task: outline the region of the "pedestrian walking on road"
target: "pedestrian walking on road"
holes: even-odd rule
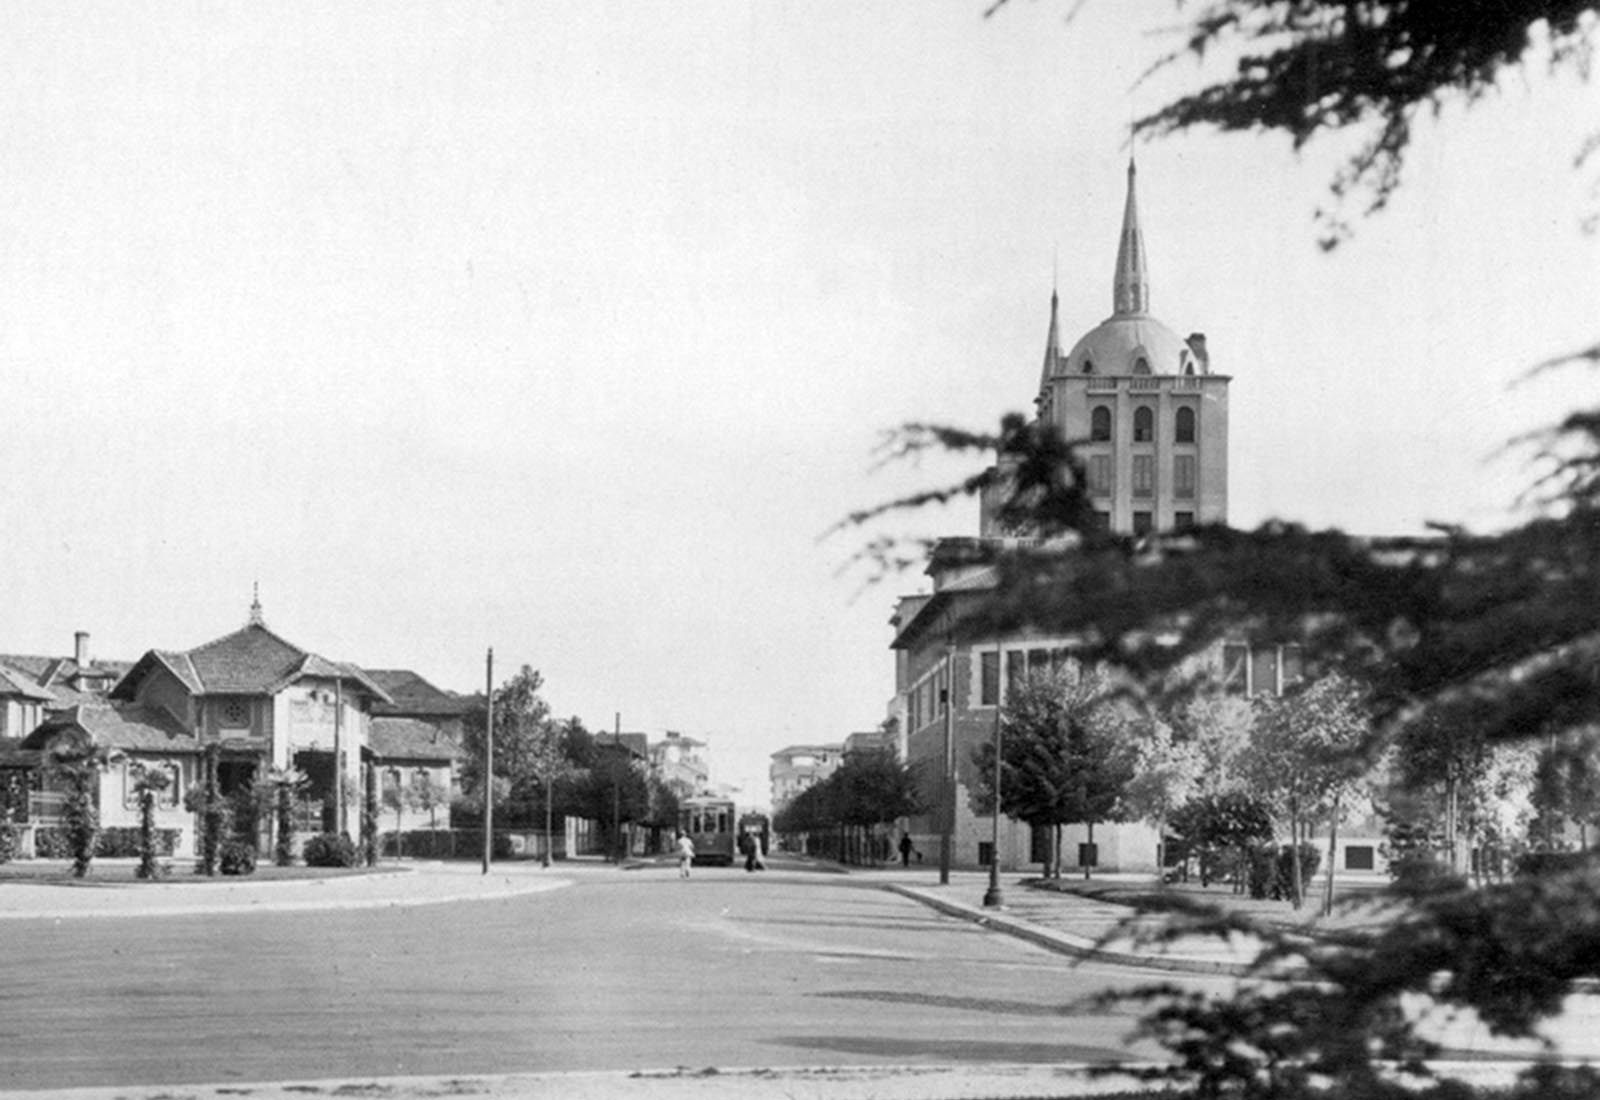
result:
[[[680,831],[678,835],[677,846],[679,857],[679,871],[681,879],[690,877],[690,870],[695,853],[693,841],[688,835]]]
[[[901,859],[903,868],[909,868],[911,855],[913,848],[913,844],[909,832],[902,834],[898,847],[899,852]]]
[[[739,852],[744,856],[745,869],[747,873],[755,872],[756,866],[756,854],[757,843],[754,837],[749,833],[741,832],[738,839]]]

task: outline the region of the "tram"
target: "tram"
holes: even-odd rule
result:
[[[760,853],[765,857],[770,851],[770,821],[767,815],[753,812],[748,812],[739,817],[739,833],[752,837],[759,846]]]
[[[736,852],[736,815],[734,801],[726,799],[707,797],[693,797],[680,800],[678,828],[693,841],[695,852],[694,864],[711,864],[732,865]]]

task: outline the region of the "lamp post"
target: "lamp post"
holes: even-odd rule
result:
[[[1003,897],[1000,881],[1000,842],[1001,788],[1002,767],[1001,762],[1002,740],[1001,707],[1001,694],[1003,655],[1002,642],[996,641],[996,659],[995,709],[993,733],[994,766],[993,777],[993,805],[991,851],[988,887],[982,901],[984,908],[1000,908],[1003,904]]]

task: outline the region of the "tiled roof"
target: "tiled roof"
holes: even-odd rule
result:
[[[187,655],[206,694],[260,694],[286,679],[308,654],[282,639],[262,625],[253,623],[239,630],[189,651]]]
[[[365,673],[389,694],[394,703],[378,705],[373,712],[380,714],[432,715],[446,717],[459,717],[471,708],[467,699],[439,689],[412,670],[369,670]]]
[[[55,698],[51,691],[40,686],[22,671],[9,667],[4,663],[0,663],[0,696],[16,695],[42,702],[51,702]]]
[[[187,652],[150,650],[123,679],[113,696],[126,700],[136,696],[139,674],[157,664],[164,667],[180,680],[191,695],[272,695],[291,683],[306,676],[345,680],[355,689],[387,703],[389,695],[356,665],[331,661],[293,646],[257,622],[252,624]]]
[[[619,745],[632,755],[640,759],[647,759],[649,754],[648,736],[644,733],[624,732],[620,734],[602,732],[595,735],[596,744]]]
[[[434,724],[420,719],[403,717],[374,717],[370,724],[369,743],[373,756],[380,762],[388,760],[422,760],[447,761],[459,758],[462,752],[451,737],[446,735]]]
[[[113,750],[193,753],[198,751],[198,738],[185,730],[166,713],[157,709],[136,704],[103,702],[80,704],[54,714],[24,740],[23,748],[44,749],[56,734],[76,728],[86,733],[97,746]]]

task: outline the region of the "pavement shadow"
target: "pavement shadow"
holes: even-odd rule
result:
[[[843,1054],[900,1060],[932,1059],[942,1063],[956,1062],[1045,1064],[1087,1062],[1106,1064],[1138,1060],[1122,1049],[1066,1043],[972,1040],[940,1036],[923,1039],[854,1035],[780,1036],[767,1042],[792,1049],[822,1050]]]

